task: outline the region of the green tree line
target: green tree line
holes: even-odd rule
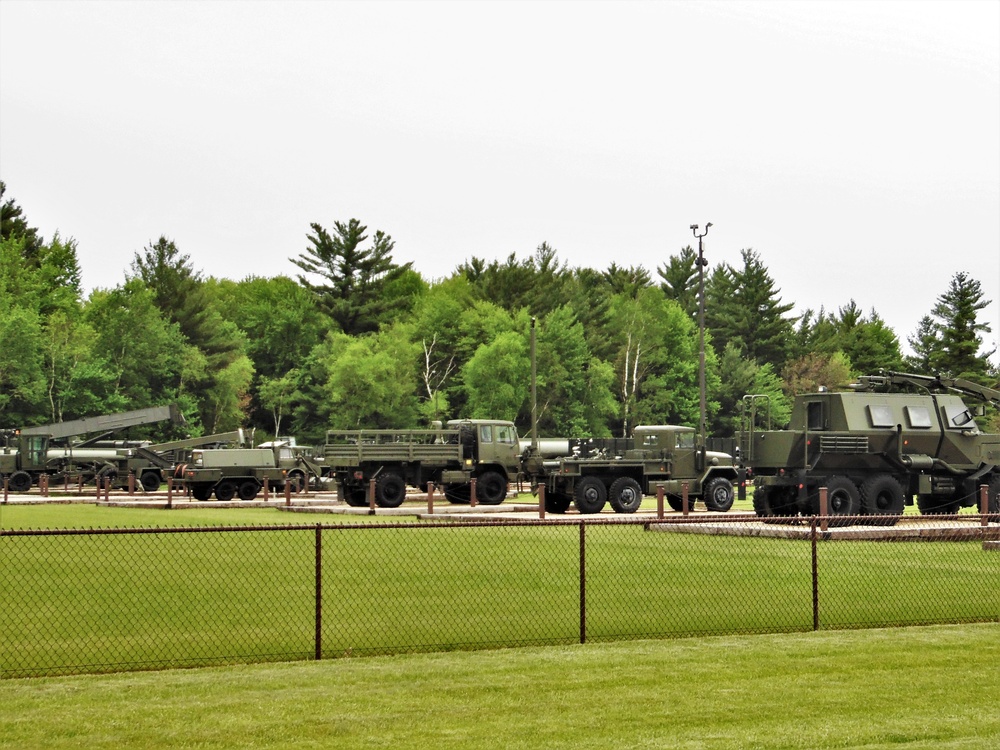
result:
[[[325,429],[420,427],[435,419],[489,417],[515,419],[524,434],[531,427],[529,332],[535,317],[539,431],[544,435],[623,435],[638,423],[699,424],[698,255],[690,245],[669,256],[655,271],[612,263],[604,270],[571,267],[545,242],[530,257],[488,261],[472,255],[445,278],[429,280],[393,257],[396,247],[389,233],[370,230],[357,219],[309,226],[301,248],[289,250],[297,275],[234,280],[205,277],[175,243],[165,236],[135,252],[123,284],[83,295],[76,242],[57,235],[46,241],[0,185],[0,427],[21,427],[178,401],[192,435],[249,427],[261,435],[295,435],[302,441],[322,441]],[[792,396],[821,387],[844,387],[859,375],[887,369],[956,376],[995,386],[998,374],[982,344],[989,327],[977,321],[977,313],[989,304],[978,281],[966,273],[955,273],[908,341],[914,354],[904,358],[898,337],[873,310],[864,312],[850,299],[836,311],[808,310],[795,317],[759,253],[747,248],[736,266],[723,263],[705,269],[707,420],[714,436],[731,436],[738,428],[743,395],[768,394],[773,425],[787,423]]]

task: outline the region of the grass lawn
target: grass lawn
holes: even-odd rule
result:
[[[702,638],[428,654],[94,676],[60,677],[0,681],[0,748],[364,748],[675,748],[735,750],[755,748],[978,749],[1000,746],[1000,625],[979,625]]]

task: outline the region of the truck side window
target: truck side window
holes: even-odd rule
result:
[[[680,449],[694,449],[695,445],[695,434],[692,432],[688,433],[677,433],[677,447]]]
[[[824,429],[822,403],[823,402],[815,401],[807,403],[807,426],[809,430],[820,430]]]
[[[509,426],[503,425],[499,425],[495,427],[497,443],[512,444],[516,442],[513,429]]]
[[[492,443],[492,426],[488,425],[480,425],[480,443]]]

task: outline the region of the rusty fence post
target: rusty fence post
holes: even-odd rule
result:
[[[827,532],[829,520],[828,515],[828,487],[819,487],[819,511],[821,527],[820,526],[822,532]]]
[[[475,477],[473,477],[470,482],[470,507],[474,509],[477,505],[477,481]]]
[[[322,524],[317,523],[315,531],[315,659],[319,661],[322,657]]]
[[[291,502],[291,482],[294,481],[287,478],[284,484],[284,492],[285,506],[290,508]]]
[[[545,484],[538,484],[538,505],[539,519],[544,520],[546,516],[545,503]]]
[[[812,516],[810,524],[811,552],[812,580],[813,629],[815,631],[819,631],[819,599],[818,566],[817,531],[817,521],[816,516]]]
[[[376,515],[376,509],[375,496],[376,488],[376,480],[373,478],[369,480],[368,496],[369,506],[369,515]]]
[[[128,481],[127,485],[128,489],[128,494],[130,498],[134,496],[136,486],[136,477],[134,471],[130,470],[128,476]]]
[[[39,478],[39,485],[40,493],[41,497],[49,497],[49,484],[48,480],[49,478],[48,474],[43,472]]]
[[[581,519],[579,525],[579,540],[580,547],[579,551],[580,559],[580,642],[583,645],[586,641],[586,530],[586,524],[585,520]]]
[[[265,476],[263,482],[263,501],[266,502],[269,500],[270,494],[269,481],[269,477]]]
[[[434,492],[435,488],[433,482],[427,482],[427,510],[428,514],[433,515],[434,511]]]
[[[682,485],[682,515],[686,517],[689,515],[690,508],[689,495],[689,483],[685,481]]]
[[[173,509],[173,477],[168,477],[167,482],[167,509]]]
[[[657,487],[656,499],[657,497],[657,518],[662,521],[664,517],[664,497],[665,493],[662,484]]]

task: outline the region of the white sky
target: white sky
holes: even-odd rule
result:
[[[86,289],[119,285],[136,251],[166,234],[204,274],[235,279],[297,273],[288,259],[304,252],[309,224],[357,218],[393,236],[396,262],[410,261],[427,278],[445,277],[468,258],[524,258],[545,240],[572,266],[642,265],[651,271],[694,240],[689,225],[714,223],[705,245],[709,262],[739,265],[741,248],[757,250],[788,303],[833,311],[853,299],[867,312],[874,307],[905,343],[958,270],[977,278],[992,303],[984,315],[994,345],[1000,331],[1000,2],[548,2],[72,2],[1,0],[0,5],[0,179],[42,234],[76,238]]]

